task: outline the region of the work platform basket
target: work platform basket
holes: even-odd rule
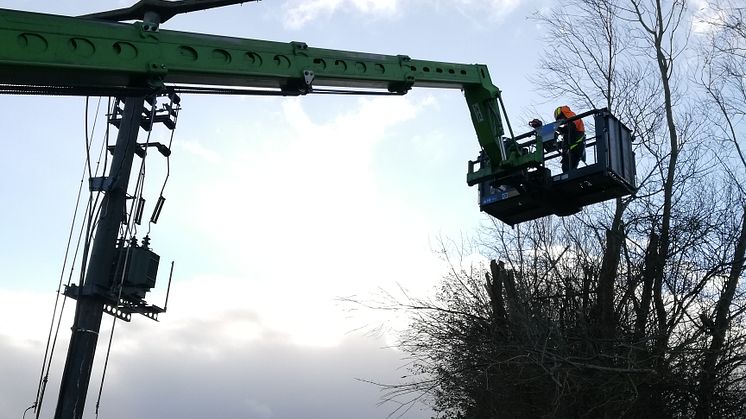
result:
[[[603,109],[587,112],[576,117],[546,125],[508,141],[512,141],[525,150],[540,150],[544,156],[543,166],[523,170],[518,176],[479,183],[479,202],[481,210],[510,225],[553,214],[562,216],[576,213],[584,206],[631,194],[636,191],[635,174],[635,157],[632,147],[633,137],[631,131],[607,110]],[[557,147],[555,133],[561,124],[571,122],[575,119],[587,118],[584,122],[588,128],[591,115],[593,119],[592,131],[586,130],[585,159],[576,169],[570,168],[566,173],[562,172],[558,161],[561,157],[561,147]]]

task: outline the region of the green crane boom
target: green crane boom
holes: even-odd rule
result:
[[[5,90],[31,92],[44,88],[49,93],[108,95],[142,94],[171,84],[274,89],[285,95],[300,95],[311,93],[318,87],[379,89],[396,94],[403,94],[413,87],[456,88],[464,91],[479,143],[496,168],[501,164],[506,167],[520,166],[521,162],[507,162],[501,140],[504,131],[499,112],[500,91],[492,83],[486,66],[477,64],[462,64],[417,60],[401,55],[386,55],[313,48],[301,42],[286,43],[162,30],[155,25],[139,22],[131,24],[0,9],[0,83]]]

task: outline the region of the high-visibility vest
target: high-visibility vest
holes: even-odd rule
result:
[[[554,114],[556,120],[560,115],[566,119],[568,119],[573,117],[577,115],[568,107],[568,106],[564,105],[563,106],[557,107]],[[582,119],[578,119],[571,122],[575,125],[576,131],[585,133],[584,125]]]
[[[584,125],[582,119],[578,119],[571,122],[575,125],[575,128],[579,135],[569,146],[570,151],[585,141],[585,132]],[[556,108],[554,113],[555,119],[562,117],[566,119],[572,118],[576,115],[568,106],[564,105]]]

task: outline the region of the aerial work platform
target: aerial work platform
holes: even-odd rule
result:
[[[584,206],[631,194],[636,191],[634,153],[632,149],[632,132],[606,109],[587,112],[570,119],[542,126],[530,132],[504,141],[522,152],[528,154],[540,153],[543,157],[542,164],[503,177],[495,176],[495,180],[485,180],[478,183],[480,209],[507,224],[512,225],[553,214],[561,216],[577,213]],[[571,168],[563,174],[558,164],[551,161],[561,157],[561,151],[556,147],[556,131],[559,124],[593,116],[593,130],[586,131],[586,159],[575,169]],[[484,165],[484,157],[469,164],[469,175],[474,176],[479,170],[474,171],[476,164]]]

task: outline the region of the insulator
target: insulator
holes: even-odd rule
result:
[[[162,196],[160,196],[155,206],[150,222],[154,224],[156,224],[161,213],[163,205],[165,202],[165,198]]]
[[[145,199],[141,197],[138,200],[138,201],[135,213],[135,222],[137,225],[141,225],[142,215],[145,203]]]

